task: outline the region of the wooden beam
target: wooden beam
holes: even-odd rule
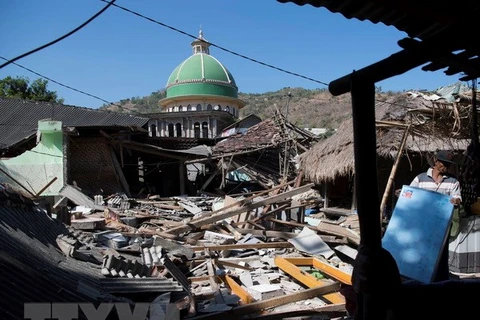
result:
[[[42,189],[35,194],[35,197],[39,197],[47,188],[57,180],[57,177],[54,177],[51,181],[46,184]]]
[[[222,225],[226,228],[233,234],[236,241],[238,241],[242,236],[242,234],[237,231],[234,227],[227,222],[228,221],[223,220],[221,223],[221,225]]]
[[[422,50],[420,48],[417,50],[404,50],[397,52],[382,60],[354,72],[359,81],[366,81],[373,84],[380,81],[399,75],[424,64],[434,57],[439,55],[438,49]],[[352,81],[353,73],[352,73],[335,80],[329,83],[329,90],[332,95],[337,96],[350,92],[352,89]]]
[[[176,159],[181,161],[184,162],[186,158],[185,156],[180,156],[172,153],[165,149],[162,149],[156,146],[155,146],[128,141],[112,140],[114,141],[109,141],[109,143],[119,144],[123,147],[129,149],[156,155],[163,156],[163,157]]]
[[[211,182],[220,171],[218,167],[219,166],[217,166],[214,171],[210,176],[205,182],[202,186],[199,191],[200,192],[206,189],[206,188]]]
[[[219,266],[225,267],[226,266],[232,268],[236,268],[249,271],[253,271],[255,269],[251,267],[250,267],[227,261],[222,261],[218,259],[214,259],[214,263]]]
[[[112,161],[114,167],[114,171],[117,179],[118,179],[122,186],[124,190],[126,195],[131,198],[130,188],[126,179],[123,172],[122,167],[119,162],[115,153],[114,149],[112,145],[108,146],[109,151]]]
[[[335,279],[347,285],[351,285],[351,275],[314,257],[286,257],[285,260],[297,266],[312,266],[316,268],[330,277]]]
[[[209,281],[212,291],[216,292],[219,291],[219,287],[216,280],[217,279],[211,257],[206,259],[207,270],[209,278]],[[204,251],[205,257],[209,257],[210,255],[209,249],[205,248],[204,247]]]
[[[479,67],[478,60],[470,59],[476,55],[476,53],[466,51],[456,55],[450,52],[445,52],[441,55],[433,59],[434,63],[431,63],[421,68],[426,71],[436,71],[448,67],[456,70],[451,72],[452,73],[448,75],[452,75],[461,72],[474,76],[478,76],[479,72]],[[398,41],[399,46],[405,49],[410,50],[414,49],[419,46],[421,46],[422,42],[411,38],[405,38]]]
[[[313,258],[313,266],[329,276],[343,283],[348,285],[352,285],[351,279],[351,275],[341,270],[322,261],[316,258]]]
[[[280,231],[263,230],[251,229],[236,228],[237,231],[245,235],[247,234],[251,234],[255,236],[259,236],[269,238],[279,238],[289,240],[299,235],[297,233]],[[323,241],[328,243],[343,244],[348,244],[347,240],[343,237],[338,239],[336,236],[324,235],[319,235]]]
[[[295,293],[290,294],[272,298],[248,304],[241,306],[235,307],[230,311],[235,315],[243,315],[250,314],[262,311],[262,310],[279,306],[294,302],[300,301],[312,298],[326,294],[333,291],[339,290],[341,284],[337,283],[333,283],[329,284],[324,284],[320,286],[313,288],[306,289]],[[228,314],[231,312],[227,312],[227,316]]]
[[[311,309],[301,310],[294,310],[279,312],[270,312],[262,314],[256,316],[255,319],[271,320],[276,319],[289,319],[291,318],[304,319],[304,317],[311,317],[318,316],[322,318],[326,316],[326,319],[344,319],[343,316],[345,316],[347,312],[345,305],[345,303],[339,303],[337,304],[329,304]]]
[[[210,250],[230,250],[253,249],[276,248],[290,248],[294,246],[288,242],[265,242],[267,243],[244,244],[234,244],[214,245],[196,246],[192,246],[191,249],[195,251],[203,251],[206,247]]]
[[[261,200],[250,204],[240,208],[218,214],[214,215],[191,220],[184,226],[173,228],[166,232],[178,234],[199,228],[205,225],[219,221],[224,219],[229,218],[241,213],[255,209],[259,207],[273,203],[288,198],[290,198],[295,195],[303,193],[311,189],[315,185],[311,183],[301,187],[284,192],[278,195]]]
[[[253,302],[256,300],[244,289],[232,278],[228,275],[224,275],[226,276],[221,276],[220,279],[226,284],[227,284],[231,291],[237,295],[240,299],[241,304],[248,304]]]
[[[282,257],[278,256],[274,260],[276,265],[282,270],[288,274],[308,287],[313,288],[327,284],[329,282],[322,280],[320,280],[309,274],[305,272],[299,268],[291,262]],[[323,298],[333,303],[344,303],[345,301],[344,296],[337,292],[334,292],[323,295]]]
[[[315,231],[325,233],[331,235],[343,237],[347,238],[352,244],[358,245],[360,241],[360,238],[355,236],[355,235],[344,228],[343,227],[330,224],[320,223],[319,225],[315,226],[310,225],[296,222],[292,221],[284,221],[279,219],[267,218],[268,221],[270,221],[281,224],[293,226],[302,228],[305,227]]]
[[[214,215],[219,214],[219,213],[233,208],[237,206],[241,206],[249,203],[256,198],[260,196],[264,195],[281,188],[285,187],[294,183],[294,180],[291,181],[286,183],[280,184],[272,188],[258,192],[253,193],[252,195],[246,198],[239,201],[234,202],[219,209],[211,212],[209,213],[202,213],[202,217],[205,217]],[[229,196],[232,197],[232,195]]]

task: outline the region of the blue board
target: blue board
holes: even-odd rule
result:
[[[450,196],[436,192],[404,185],[402,189],[382,240],[382,246],[391,253],[395,260],[402,276],[426,283],[432,283],[442,251],[443,246],[446,241],[452,218],[453,206],[450,202]]]

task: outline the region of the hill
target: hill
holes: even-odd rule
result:
[[[241,117],[251,114],[255,114],[264,119],[273,115],[275,108],[277,108],[286,115],[288,107],[288,120],[299,127],[306,128],[317,127],[334,129],[338,127],[340,123],[351,116],[351,95],[347,94],[336,97],[331,95],[327,89],[284,88],[274,92],[268,92],[259,94],[255,93],[239,93],[239,98],[247,103],[240,113]],[[160,112],[158,101],[165,97],[165,90],[159,90],[146,97],[134,97],[121,100],[114,105],[104,105],[99,109],[140,114],[147,113]],[[382,101],[395,94],[394,92],[381,92],[379,88],[376,99]]]

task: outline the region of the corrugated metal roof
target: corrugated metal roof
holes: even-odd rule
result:
[[[38,123],[39,120],[48,119],[61,121],[64,126],[81,127],[142,127],[148,122],[148,118],[121,113],[106,111],[101,111],[87,108],[64,105],[55,103],[30,101],[2,97],[0,100],[0,149],[15,145],[19,142],[36,134]]]

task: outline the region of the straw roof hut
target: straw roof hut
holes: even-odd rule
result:
[[[471,95],[469,100],[467,94],[458,94],[454,102],[449,102],[444,98],[433,95],[426,95],[415,92],[406,92],[393,96],[385,101],[379,101],[376,106],[377,154],[377,165],[379,172],[379,191],[383,193],[394,162],[400,151],[401,158],[398,165],[396,185],[408,184],[414,176],[429,167],[429,162],[437,150],[446,149],[456,152],[459,161],[471,141],[471,122],[472,118]],[[351,184],[343,187],[353,191],[352,187],[354,170],[353,126],[352,120],[348,119],[340,125],[335,134],[315,144],[311,149],[300,156],[300,167],[303,171],[305,179],[320,185],[327,185],[334,186],[340,184]],[[354,194],[350,200],[354,202]]]
[[[377,152],[380,157],[395,159],[401,146],[403,135],[409,125],[408,134],[404,149],[405,153],[414,152],[427,155],[441,149],[447,149],[461,152],[465,150],[470,142],[468,122],[468,107],[453,103],[447,103],[440,101],[429,101],[424,98],[407,93],[402,93],[383,102],[379,102],[376,107],[377,125]],[[317,143],[308,151],[301,155],[300,162],[306,179],[318,183],[334,179],[338,176],[353,174],[354,168],[353,131],[352,119],[348,119],[342,123],[332,136]]]

